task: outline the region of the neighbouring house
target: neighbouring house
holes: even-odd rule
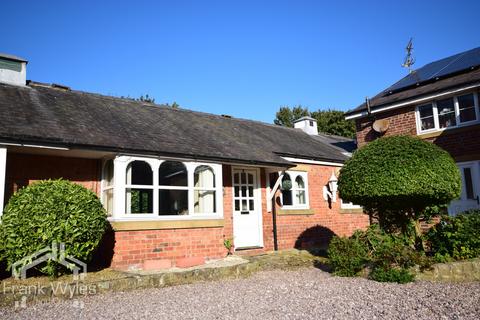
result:
[[[253,254],[278,249],[319,247],[326,244],[332,235],[348,235],[368,225],[368,218],[359,207],[335,199],[335,176],[354,146],[351,140],[339,137],[317,134],[315,119],[300,118],[292,129],[259,122],[166,107],[149,103],[71,90],[67,86],[26,81],[26,60],[8,55],[0,55],[0,210],[17,189],[39,180],[63,178],[82,185],[96,192],[105,206],[112,229],[112,249],[111,266],[118,269],[184,267],[202,263],[207,259],[221,258],[227,254],[223,240],[232,239],[236,253]]]
[[[462,180],[462,190],[461,197],[451,203],[448,210],[450,214],[456,214],[466,210],[480,208],[480,97],[479,93],[480,83],[480,48],[476,48],[428,64],[412,72],[355,109],[347,113],[346,119],[356,119],[357,142],[360,147],[380,136],[403,135],[412,135],[434,143],[449,152],[456,161],[461,172]]]

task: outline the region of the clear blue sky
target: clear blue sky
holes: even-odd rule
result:
[[[6,1],[1,5],[0,34],[0,51],[18,55],[29,60],[27,79],[65,84],[75,89],[111,95],[137,97],[148,92],[159,103],[176,101],[185,108],[271,122],[280,106],[302,104],[312,110],[330,108],[346,110],[361,103],[367,95],[372,96],[407,73],[400,66],[404,57],[404,48],[410,36],[414,37],[416,67],[443,57],[480,46],[480,1],[235,1]]]

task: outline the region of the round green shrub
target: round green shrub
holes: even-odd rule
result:
[[[3,254],[9,268],[13,263],[26,257],[47,246],[51,246],[53,242],[65,244],[65,250],[67,255],[74,257],[84,262],[89,262],[94,251],[98,246],[107,227],[106,213],[101,203],[95,193],[81,186],[65,180],[48,180],[37,182],[21,189],[11,197],[1,218],[0,231],[0,240],[3,244]],[[54,262],[49,261],[39,270],[51,276],[58,275],[63,269]]]
[[[354,238],[339,237],[335,236],[330,242],[328,250],[329,265],[332,267],[333,271],[336,275],[349,277],[354,276],[365,267],[365,265],[368,260],[367,251],[365,247],[361,242]]]
[[[448,216],[442,217],[441,221],[430,229],[426,235],[426,239],[429,244],[432,252],[438,262],[445,262],[453,259],[458,260],[480,257],[480,210],[471,210],[453,217]]]
[[[340,196],[343,200],[364,206],[367,210],[402,210],[410,208],[420,210],[433,205],[447,204],[452,200],[459,197],[461,189],[461,180],[459,171],[452,157],[445,151],[432,143],[417,138],[406,136],[393,136],[380,138],[357,150],[341,169],[338,185]]]

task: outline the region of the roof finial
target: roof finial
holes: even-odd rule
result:
[[[411,73],[413,72],[412,67],[415,62],[415,58],[414,58],[412,53],[413,51],[413,40],[411,37],[406,47],[406,52],[407,52],[406,56],[402,65],[402,67],[406,68],[410,71],[408,72]]]

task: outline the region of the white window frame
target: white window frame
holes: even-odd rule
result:
[[[456,125],[444,128],[440,128],[439,121],[439,115],[436,100],[428,102],[423,103],[415,107],[416,126],[417,134],[423,134],[442,131],[461,127],[468,126],[480,123],[480,110],[479,106],[480,102],[479,92],[465,92],[465,93],[454,95],[456,96],[444,97],[439,100],[453,99],[455,113]],[[473,120],[464,122],[460,122],[460,110],[458,101],[457,97],[467,95],[473,93],[474,99],[476,120]],[[419,108],[428,104],[432,104],[433,111],[434,127],[426,130],[422,130],[421,125],[420,113]]]
[[[140,156],[131,156],[119,155],[114,160],[114,197],[113,201],[114,205],[111,220],[190,220],[219,219],[223,219],[223,188],[222,165],[218,163],[214,163],[190,161],[179,159],[144,157]],[[207,166],[211,168],[215,176],[215,187],[210,189],[216,191],[215,203],[216,209],[216,213],[194,213],[194,190],[204,190],[207,188],[198,188],[194,187],[194,170],[200,166]],[[184,215],[175,215],[163,216],[159,215],[159,190],[188,190],[188,214]],[[126,190],[130,188],[153,189],[153,213],[126,213]],[[187,177],[188,181],[187,186],[159,186],[159,169],[161,164],[166,161],[177,161],[183,163],[187,170]],[[134,161],[143,161],[149,164],[152,169],[153,179],[153,186],[133,185],[126,184],[126,170],[129,164]]]
[[[111,185],[107,185],[106,172],[105,168],[106,168],[107,163],[112,160],[112,165],[114,169],[114,166],[113,159],[105,159],[102,161],[101,182],[101,195],[100,199],[102,204],[105,208],[107,211],[106,202],[106,192],[110,190],[114,190],[115,182],[115,172],[113,172],[112,183]],[[113,214],[113,209],[112,207],[112,212],[107,212],[108,216],[112,216]],[[112,197],[114,196],[113,194]]]
[[[310,209],[309,202],[309,191],[308,176],[308,172],[300,171],[285,171],[285,174],[289,175],[292,183],[292,187],[290,191],[292,192],[292,205],[283,205],[283,191],[282,194],[282,209],[289,210]],[[301,204],[297,203],[296,191],[299,191],[295,186],[295,179],[299,176],[303,179],[305,187],[304,189],[305,193],[305,204]],[[279,172],[279,175],[283,173]]]

